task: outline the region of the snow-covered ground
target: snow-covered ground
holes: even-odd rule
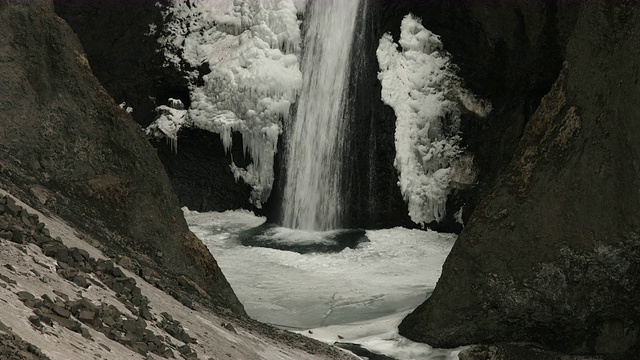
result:
[[[82,335],[57,324],[39,330],[26,319],[35,313],[22,303],[16,293],[26,291],[38,298],[43,295],[58,300],[60,294],[64,293],[72,300],[85,298],[97,305],[102,304],[112,305],[128,316],[135,317],[117,298],[116,293],[103,284],[99,286],[92,285],[85,289],[60,277],[56,272],[56,260],[43,254],[40,248],[33,244],[22,245],[0,239],[0,267],[0,274],[5,278],[0,280],[0,301],[3,305],[0,314],[0,333],[5,333],[4,326],[27,342],[36,346],[52,360],[98,359],[164,359],[151,352],[145,357],[91,328],[87,328],[92,339],[85,339]],[[132,272],[122,268],[126,276],[134,278],[143,295],[149,298],[152,315],[160,320],[162,312],[167,312],[180,323],[196,343],[191,345],[199,359],[217,359],[274,360],[327,359],[341,356],[343,352],[337,352],[332,355],[313,355],[299,348],[304,345],[313,347],[313,344],[289,344],[269,337],[246,324],[223,318],[205,309],[195,310],[186,307],[169,295],[154,287]],[[105,255],[93,245],[97,242],[53,215],[46,216],[16,199],[18,204],[32,214],[37,214],[53,237],[60,237],[66,246],[81,248],[97,259],[106,259]],[[157,321],[147,321],[147,328],[156,333],[171,338],[158,325]],[[179,340],[171,339],[175,346],[184,345]],[[179,360],[184,358],[177,350],[173,353]],[[0,189],[0,196],[8,195],[4,190]],[[96,283],[101,283],[97,277],[91,276]],[[226,323],[234,326],[231,331]]]
[[[191,230],[209,247],[248,313],[255,319],[293,330],[328,343],[341,342],[357,343],[370,350],[400,359],[457,359],[458,350],[443,350],[412,342],[397,335],[397,326],[405,315],[419,305],[433,289],[441,273],[442,265],[456,239],[455,235],[400,228],[366,231],[368,242],[361,243],[354,249],[348,248],[336,253],[300,253],[261,247],[242,246],[240,239],[248,234],[247,230],[260,225],[266,220],[244,211],[217,213],[198,213],[185,210],[185,215]],[[286,235],[287,244],[297,237],[307,242],[315,238],[319,242],[327,241],[323,234],[289,230],[271,231]]]

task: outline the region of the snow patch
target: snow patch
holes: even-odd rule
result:
[[[459,133],[461,106],[483,118],[491,109],[489,104],[479,100],[461,85],[461,81],[455,73],[455,69],[438,36],[423,27],[420,19],[410,14],[402,20],[400,38],[397,45],[390,34],[383,34],[376,53],[380,66],[378,77],[382,85],[382,101],[394,109],[397,118],[395,136],[396,158],[394,163],[399,175],[398,185],[409,208],[409,214],[413,222],[423,225],[432,221],[440,221],[444,217],[446,201],[453,187],[451,179],[453,162],[462,156]]]
[[[237,180],[241,178],[253,188],[250,201],[259,208],[269,197],[274,177],[273,164],[282,123],[289,117],[291,104],[295,102],[303,81],[298,59],[300,52],[300,23],[296,15],[304,10],[306,2],[301,0],[175,0],[165,11],[164,35],[159,40],[163,48],[167,65],[176,67],[186,74],[191,84],[191,105],[183,116],[161,116],[150,128],[170,130],[152,133],[172,139],[181,126],[191,126],[220,134],[225,150],[229,151],[232,144],[231,133],[235,131],[241,133],[245,152],[254,162],[243,170],[232,164],[232,170]],[[199,68],[205,65],[211,72],[202,77],[203,85],[198,85]],[[160,106],[159,111],[167,110]]]

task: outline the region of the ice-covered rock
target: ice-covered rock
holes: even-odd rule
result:
[[[379,79],[382,85],[382,101],[394,109],[397,118],[395,137],[396,156],[394,164],[399,174],[399,186],[409,208],[409,215],[414,222],[421,224],[440,220],[444,217],[447,197],[452,190],[451,163],[462,155],[459,133],[461,106],[481,116],[486,116],[491,106],[478,100],[468,91],[462,88],[461,82],[439,37],[423,27],[419,19],[410,14],[402,20],[400,38],[397,45],[390,34],[383,34],[376,53],[380,66]]]
[[[298,0],[252,0],[242,1],[220,0],[204,0],[192,1],[176,0],[166,10],[165,35],[160,38],[167,64],[183,70],[191,82],[190,108],[178,116],[161,115],[151,127],[162,131],[153,133],[174,140],[180,127],[188,125],[220,134],[225,150],[229,151],[232,144],[232,132],[239,132],[242,136],[245,153],[251,156],[253,163],[244,169],[231,164],[234,175],[253,187],[251,202],[258,207],[269,197],[274,178],[273,164],[282,122],[289,117],[290,107],[296,100],[302,81],[298,58],[300,51],[300,21],[296,15],[304,10],[305,2]],[[196,69],[205,65],[211,72],[199,78],[200,74]],[[161,106],[160,111],[168,110]]]

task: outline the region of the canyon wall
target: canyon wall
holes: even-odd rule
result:
[[[94,76],[79,41],[69,26],[53,12],[53,5],[47,1],[6,1],[0,4],[0,92],[0,186],[37,208],[56,214],[101,242],[105,252],[116,258],[128,257],[136,260],[136,271],[144,268],[156,271],[160,286],[186,302],[191,299],[231,309],[239,314],[244,314],[243,308],[208,250],[188,229],[169,181],[153,148],[145,138],[139,126],[112,99]]]
[[[402,322],[400,333],[415,340],[446,347],[475,343],[533,342],[554,350],[578,354],[601,354],[626,358],[634,357],[640,348],[639,302],[640,286],[637,276],[640,265],[640,196],[638,159],[640,154],[637,98],[640,94],[638,52],[635,40],[640,30],[640,9],[631,3],[566,5],[561,1],[550,15],[557,32],[557,43],[564,50],[562,70],[555,75],[554,84],[531,113],[524,117],[527,121],[523,134],[512,139],[518,142],[514,156],[481,199],[445,264],[442,275],[432,296]],[[481,25],[488,14],[480,12],[477,20]],[[523,11],[522,19],[529,19],[531,14]]]

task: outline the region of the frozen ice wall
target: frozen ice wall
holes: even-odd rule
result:
[[[302,83],[302,76],[298,62],[300,51],[300,22],[296,15],[304,11],[305,0],[175,0],[165,11],[164,36],[160,39],[168,65],[177,67],[189,75],[191,86],[190,93],[191,107],[182,112],[171,106],[160,106],[160,118],[146,130],[149,135],[176,141],[179,128],[185,126],[199,128],[220,134],[225,150],[230,150],[233,130],[241,133],[245,152],[249,154],[253,162],[246,168],[241,168],[232,163],[231,168],[237,179],[241,178],[253,188],[251,201],[259,208],[269,196],[274,178],[273,169],[274,157],[283,120],[289,116],[291,104],[295,102]],[[203,77],[201,85],[197,85],[199,73],[194,70],[205,64],[212,71]]]
[[[345,109],[345,90],[349,78],[350,56],[359,0],[318,0],[312,2],[306,16],[305,52],[303,65],[304,81],[297,108],[297,114],[288,133],[286,177],[283,206],[284,218],[284,225],[291,228],[311,230],[330,230],[340,226],[339,219],[341,208],[340,188],[339,189],[343,140],[348,109]]]
[[[444,217],[447,197],[456,183],[473,180],[461,179],[459,174],[472,173],[469,169],[458,169],[452,182],[452,164],[466,163],[460,160],[463,151],[459,144],[460,115],[463,107],[483,118],[490,110],[490,106],[478,100],[468,91],[461,87],[460,79],[456,76],[449,58],[438,36],[423,27],[420,20],[409,14],[402,21],[399,48],[389,33],[382,36],[376,53],[380,66],[379,79],[382,85],[382,101],[394,109],[396,116],[395,146],[396,150],[395,166],[399,174],[399,184],[403,197],[407,203],[412,221],[423,225],[434,220],[439,221]]]

